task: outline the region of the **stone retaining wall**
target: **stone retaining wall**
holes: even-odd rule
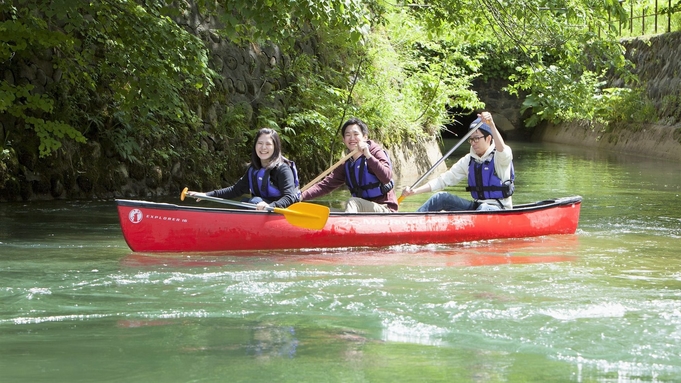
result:
[[[624,40],[623,44],[626,49],[626,57],[635,65],[634,72],[639,78],[646,91],[648,98],[652,100],[658,113],[658,117],[663,124],[668,125],[681,123],[681,31],[670,33]],[[613,85],[621,86],[623,81],[619,79],[612,79]]]

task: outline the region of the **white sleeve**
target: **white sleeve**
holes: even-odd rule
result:
[[[500,152],[495,152],[495,171],[499,176],[502,182],[510,179],[511,170],[511,166],[513,158],[511,147],[505,146],[504,151]]]
[[[457,184],[468,177],[468,168],[470,161],[470,154],[467,154],[458,161],[449,169],[436,178],[428,182],[432,191],[438,191],[443,189],[448,186],[453,186]]]

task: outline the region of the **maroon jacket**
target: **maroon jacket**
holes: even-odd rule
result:
[[[327,194],[346,184],[345,166],[341,165],[336,168],[322,180],[309,188],[302,193],[302,201],[310,200]],[[392,178],[392,167],[387,155],[384,151],[381,146],[368,139],[369,148],[372,158],[367,159],[367,165],[369,172],[373,174],[383,183],[388,183]],[[383,195],[370,200],[379,204],[385,204],[391,211],[398,211],[397,198],[394,189]]]

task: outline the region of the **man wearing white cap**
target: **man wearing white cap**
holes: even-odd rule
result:
[[[511,209],[514,184],[513,156],[511,148],[505,144],[489,112],[482,112],[470,126],[472,130],[478,123],[482,122],[475,132],[471,134],[468,140],[471,145],[470,153],[466,154],[449,169],[431,181],[421,186],[414,188],[408,187],[404,189],[402,196],[406,197],[411,195],[442,190],[447,186],[454,186],[464,179],[468,179],[468,186],[465,190],[471,193],[473,201],[468,200],[446,192],[439,192],[430,197],[417,211],[422,212],[435,211],[490,210]]]

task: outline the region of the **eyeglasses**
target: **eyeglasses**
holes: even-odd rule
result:
[[[479,140],[484,138],[486,136],[478,136],[476,137],[470,137],[468,140],[468,141],[470,144],[477,143]]]

